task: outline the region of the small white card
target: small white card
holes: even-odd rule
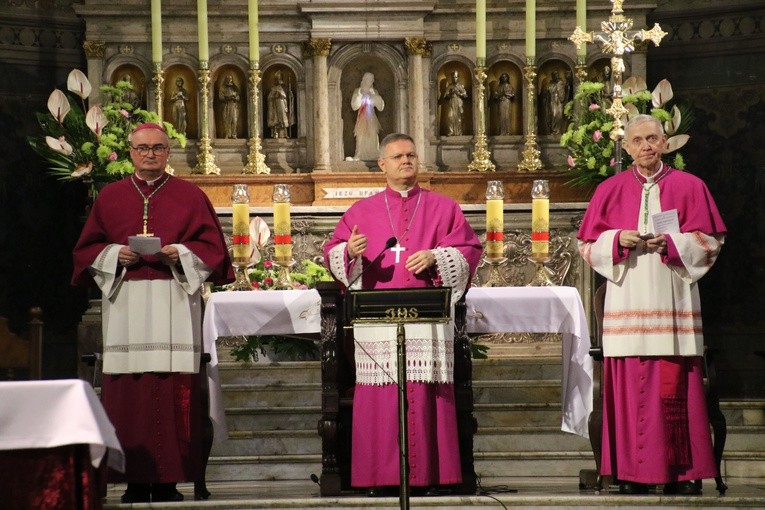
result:
[[[655,234],[673,233],[680,233],[679,221],[678,216],[677,209],[670,210],[657,213],[652,215],[652,218]]]
[[[151,236],[147,237],[141,236],[129,236],[128,240],[129,242],[129,247],[132,251],[142,255],[153,255],[159,252],[162,247],[160,238],[156,236]]]

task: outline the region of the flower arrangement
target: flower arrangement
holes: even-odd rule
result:
[[[128,135],[137,125],[148,122],[159,123],[159,114],[135,107],[128,99],[134,89],[129,81],[119,81],[114,86],[104,85],[99,88],[110,100],[103,105],[93,105],[87,108],[86,101],[92,91],[92,87],[84,73],[75,68],[68,75],[67,84],[68,94],[56,88],[48,98],[48,113],[38,112],[37,119],[43,133],[40,137],[29,137],[28,141],[34,151],[48,162],[50,172],[60,180],[86,182],[95,193],[96,184],[116,181],[133,173],[134,169],[129,153]],[[163,122],[170,138],[177,140],[183,148],[186,143],[185,136],[177,132],[169,122]]]
[[[564,112],[571,121],[566,132],[562,135],[560,144],[570,151],[567,162],[573,177],[567,184],[578,186],[597,184],[614,173],[614,142],[610,137],[610,132],[613,126],[613,120],[606,111],[606,98],[603,94],[603,83],[582,82],[573,100],[566,105]],[[684,146],[690,137],[686,134],[692,121],[692,116],[689,109],[675,105],[668,111],[670,101],[674,98],[670,82],[664,78],[652,92],[648,92],[646,82],[640,77],[631,77],[623,83],[623,102],[630,118],[642,113],[649,113],[663,123],[665,131],[668,137],[665,155],[676,151]],[[676,153],[667,163],[676,168],[685,169],[685,163],[681,153]],[[631,163],[628,155],[624,154],[626,164]]]

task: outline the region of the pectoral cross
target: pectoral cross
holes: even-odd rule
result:
[[[601,43],[603,47],[602,52],[611,56],[611,67],[613,83],[613,96],[612,105],[605,111],[614,118],[610,137],[615,143],[615,165],[617,173],[621,171],[621,142],[624,136],[624,119],[628,112],[622,102],[622,75],[625,70],[623,55],[634,50],[636,42],[650,40],[657,46],[667,33],[662,30],[657,22],[651,30],[642,30],[630,32],[633,25],[633,20],[624,16],[623,6],[624,0],[611,0],[613,5],[612,11],[608,21],[601,22],[602,32],[585,32],[582,28],[577,26],[574,32],[569,38],[578,48],[584,43],[595,41]]]
[[[152,237],[153,233],[148,233],[148,211],[149,199],[144,197],[143,225],[143,232],[136,235],[142,237]]]
[[[401,252],[406,251],[406,248],[401,246],[398,242],[394,247],[390,248],[391,252],[395,252],[395,263],[399,263],[400,261]]]

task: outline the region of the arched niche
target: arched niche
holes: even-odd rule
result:
[[[380,141],[385,135],[406,129],[403,122],[406,117],[407,86],[406,63],[401,52],[386,44],[367,43],[350,44],[340,48],[330,59],[328,72],[329,117],[330,140],[342,140],[331,147],[334,162],[354,155],[356,144],[354,133],[357,115],[351,106],[351,99],[354,92],[359,86],[365,73],[369,72],[374,75],[374,87],[384,102],[384,108],[375,112],[381,127],[379,137]]]
[[[563,112],[566,103],[573,98],[574,82],[572,67],[563,60],[552,58],[540,65],[537,78],[538,88],[537,94],[538,98],[538,124],[537,128],[540,135],[548,135],[559,136],[566,130],[567,120]]]
[[[185,134],[189,139],[197,139],[199,131],[198,116],[198,98],[199,90],[196,75],[190,67],[182,64],[173,64],[164,70],[165,78],[163,85],[163,119],[173,125],[175,129],[184,133],[182,120],[185,114],[186,125]]]
[[[125,63],[116,67],[113,71],[108,81],[110,85],[114,86],[117,82],[122,81],[130,83],[133,89],[132,92],[126,90],[122,100],[131,104],[135,110],[135,108],[147,109],[147,87],[146,78],[140,67],[131,63]]]
[[[262,100],[261,123],[263,131],[263,138],[278,139],[294,139],[298,137],[298,80],[295,71],[289,66],[283,63],[276,63],[264,69],[262,76]]]
[[[214,138],[247,139],[247,117],[248,107],[247,85],[248,81],[244,71],[234,64],[225,64],[220,66],[213,72],[212,81],[213,85],[212,92],[214,117]]]
[[[437,111],[438,133],[440,137],[451,136],[471,136],[473,132],[473,82],[471,69],[464,63],[457,61],[450,61],[443,64],[439,69],[436,75],[437,97]],[[455,130],[456,126],[451,124],[450,119],[455,120],[458,116],[458,110],[455,110],[455,117],[451,117],[452,109],[460,107],[461,102],[461,129]]]
[[[519,66],[509,60],[500,60],[491,65],[487,72],[487,87],[486,91],[488,102],[488,132],[489,136],[523,135],[523,74]],[[510,91],[514,96],[509,99]]]

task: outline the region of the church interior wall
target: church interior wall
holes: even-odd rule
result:
[[[762,316],[765,221],[762,202],[763,74],[763,16],[765,4],[762,0],[711,2],[704,0],[661,0],[631,3],[624,5],[636,28],[659,22],[669,34],[659,48],[639,49],[627,60],[628,74],[648,75],[649,88],[664,76],[671,80],[676,96],[692,102],[698,109],[687,157],[689,169],[703,176],[718,201],[731,234],[716,268],[701,282],[705,327],[712,345],[726,349],[723,397],[765,397],[765,360],[756,354],[765,325]],[[4,152],[0,165],[0,193],[5,193],[0,218],[0,314],[9,316],[18,328],[32,304],[42,304],[48,325],[46,375],[66,374],[67,344],[86,304],[86,296],[68,284],[71,247],[78,234],[84,202],[82,189],[48,179],[23,137],[37,132],[33,111],[44,111],[49,91],[64,84],[71,68],[85,69],[96,90],[99,83],[113,83],[127,64],[141,71],[146,88],[142,96],[149,108],[156,108],[151,79],[149,13],[144,0],[74,2],[58,0],[46,11],[30,2],[0,5],[0,59],[6,79],[0,81],[0,114]],[[453,173],[457,184],[475,176],[461,176],[470,156],[472,137],[461,140],[440,135],[438,75],[448,61],[466,65],[471,89],[475,50],[473,0],[380,2],[380,12],[364,8],[368,2],[307,2],[286,0],[265,2],[261,9],[261,101],[266,97],[275,68],[289,69],[295,79],[297,118],[292,139],[268,138],[262,110],[260,126],[267,162],[275,175],[311,172],[314,167],[317,114],[316,65],[303,46],[306,40],[332,38],[331,64],[345,47],[385,47],[389,53],[375,54],[376,85],[386,89],[385,124],[401,131],[413,125],[408,60],[403,47],[404,37],[424,37],[432,46],[431,53],[422,57],[424,148],[436,184]],[[489,146],[502,178],[516,173],[523,142],[523,118],[528,86],[522,74],[525,62],[523,4],[488,0],[487,61],[491,81],[501,71],[510,72],[516,91],[512,135],[489,134]],[[181,75],[193,98],[188,105],[190,140],[186,150],[173,152],[172,166],[182,173],[194,166],[200,115],[198,109],[196,11],[170,1],[165,19],[165,98]],[[210,1],[212,66],[235,65],[241,80],[247,73],[246,3],[239,0],[230,4]],[[566,69],[573,69],[576,54],[567,37],[573,30],[574,1],[537,0],[537,65],[558,61]],[[331,162],[340,164],[348,152],[346,111],[348,66],[342,65],[330,76]],[[216,138],[212,145],[230,179],[239,177],[246,152],[244,129],[233,142]],[[538,141],[547,176],[561,169],[565,155],[555,136],[541,135]],[[571,239],[580,205],[566,204],[567,211],[552,214],[563,239]],[[609,0],[587,0],[590,30],[607,18],[612,4]],[[528,211],[520,204],[506,216],[508,230],[525,236]],[[601,72],[607,60],[590,44],[586,60],[593,78]],[[587,274],[581,267],[573,267],[577,286],[586,292]],[[482,190],[461,194],[480,205]],[[481,212],[469,212],[479,232]],[[243,80],[240,84],[243,96],[250,92]],[[367,165],[355,169],[373,175]],[[475,119],[466,124],[475,132]]]

